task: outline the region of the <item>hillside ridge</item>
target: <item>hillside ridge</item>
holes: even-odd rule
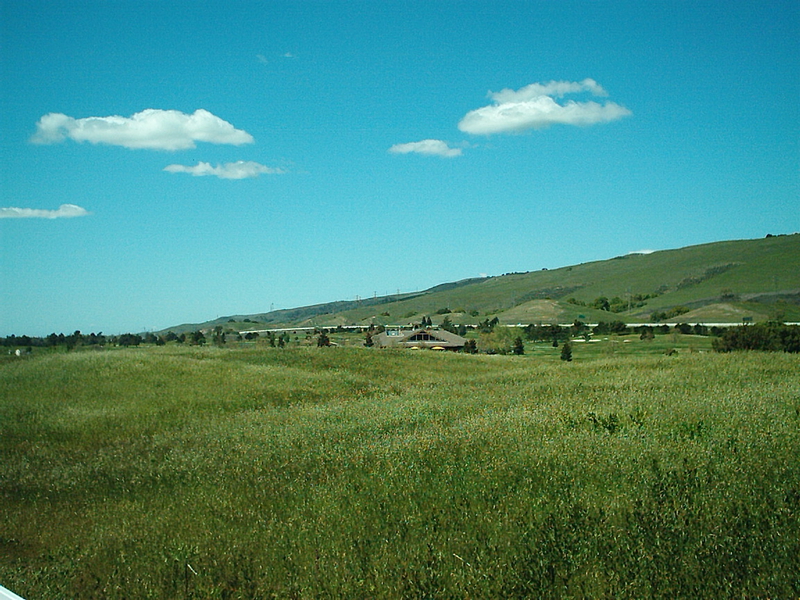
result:
[[[764,238],[713,242],[646,253],[634,253],[554,269],[511,273],[442,283],[423,291],[351,300],[341,300],[247,315],[232,315],[197,324],[185,324],[163,330],[176,332],[211,328],[222,325],[229,333],[261,328],[402,324],[416,322],[426,315],[437,325],[447,317],[453,323],[476,324],[487,318],[496,318],[503,324],[517,324],[583,321],[590,322],[621,320],[631,323],[655,322],[682,318],[694,322],[762,321],[771,319],[800,320],[800,233],[769,235]]]

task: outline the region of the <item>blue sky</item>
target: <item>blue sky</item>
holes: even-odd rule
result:
[[[144,331],[224,316],[420,289],[463,278],[576,264],[626,253],[800,231],[799,11],[797,2],[569,1],[163,2],[0,0],[0,253],[0,335]]]

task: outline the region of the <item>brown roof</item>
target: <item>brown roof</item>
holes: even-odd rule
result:
[[[428,327],[409,330],[388,330],[373,337],[374,345],[378,347],[410,347],[428,348],[439,347],[447,349],[459,349],[464,346],[466,339],[450,332],[435,328]]]

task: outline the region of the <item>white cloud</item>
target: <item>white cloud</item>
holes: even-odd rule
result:
[[[210,175],[225,179],[240,179],[257,177],[262,174],[282,174],[286,172],[283,168],[271,168],[253,161],[238,161],[231,163],[225,163],[215,167],[206,162],[200,162],[194,166],[188,166],[176,164],[169,165],[163,170],[172,173],[188,173],[194,176],[206,176]]]
[[[504,89],[499,92],[488,94],[492,99],[499,103],[526,101],[530,100],[543,96],[552,96],[561,97],[570,93],[589,92],[596,96],[607,96],[607,93],[595,80],[587,78],[580,82],[556,81],[552,81],[544,84],[536,83],[526,86],[517,91],[508,89]]]
[[[495,133],[515,133],[531,129],[540,129],[554,124],[589,125],[615,120],[632,114],[630,110],[613,102],[600,103],[593,101],[579,102],[571,100],[564,103],[557,102],[554,98],[560,98],[567,94],[588,92],[596,96],[607,96],[606,91],[592,79],[586,79],[580,82],[552,81],[544,84],[538,83],[531,84],[516,91],[507,89],[488,95],[494,100],[494,104],[471,111],[464,116],[458,126],[461,131],[472,134],[487,135]]]
[[[82,207],[72,204],[63,204],[56,210],[48,210],[25,208],[12,207],[0,208],[0,218],[43,218],[50,219],[79,217],[91,214]]]
[[[42,117],[37,124],[37,130],[30,140],[35,143],[44,144],[59,143],[69,139],[79,142],[101,143],[135,149],[179,150],[193,148],[198,141],[212,143],[238,145],[252,143],[255,139],[248,133],[237,128],[202,108],[189,115],[173,110],[147,109],[128,118],[119,116],[93,117],[78,119],[59,113],[50,113]]]
[[[445,141],[431,139],[428,139],[416,142],[396,144],[389,148],[389,152],[398,154],[417,153],[425,155],[434,155],[444,157],[453,157],[462,155],[462,150],[458,148],[450,148]]]

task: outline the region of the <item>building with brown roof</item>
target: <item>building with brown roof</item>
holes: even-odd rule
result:
[[[409,330],[395,329],[389,329],[373,337],[374,346],[381,348],[407,348],[443,350],[457,351],[463,349],[466,339],[462,337],[444,330],[430,327]]]

